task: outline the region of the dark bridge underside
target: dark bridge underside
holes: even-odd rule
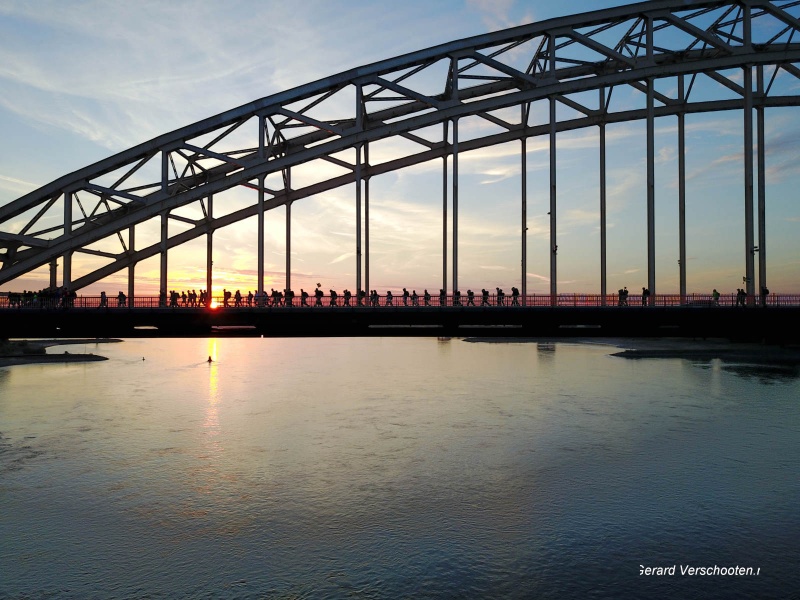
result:
[[[0,338],[135,337],[212,337],[216,336],[313,337],[436,336],[459,337],[715,337],[783,343],[797,342],[800,307],[741,308],[719,307],[593,307],[589,308],[509,307],[385,308],[295,308],[218,309],[72,309],[68,310],[14,309],[0,312]]]

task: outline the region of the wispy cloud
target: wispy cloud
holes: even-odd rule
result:
[[[36,184],[18,179],[10,176],[0,175],[0,187],[4,188],[16,193],[26,193],[34,190],[38,187]]]

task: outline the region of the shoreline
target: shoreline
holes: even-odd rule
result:
[[[0,356],[0,368],[20,365],[43,364],[61,364],[83,362],[95,362],[108,360],[108,358],[103,356],[88,353],[72,354],[67,353],[59,355],[48,355],[50,354],[36,355]]]
[[[647,338],[474,338],[462,338],[470,343],[525,343],[550,344],[558,343],[606,346],[619,349],[615,352],[611,352],[610,356],[628,359],[640,359],[675,358],[704,361],[718,359],[728,362],[741,362],[755,364],[800,365],[800,345],[786,346],[752,343],[739,343],[721,339]]]
[[[55,364],[106,361],[107,357],[90,353],[70,353],[66,351],[62,354],[48,354],[46,349],[52,346],[109,343],[121,343],[122,339],[110,338],[71,338],[67,339],[43,339],[25,340],[15,339],[0,343],[0,368],[19,365],[38,364]]]

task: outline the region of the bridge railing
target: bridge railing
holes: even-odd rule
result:
[[[530,294],[525,297],[519,296],[491,294],[485,297],[481,294],[476,294],[470,299],[466,294],[433,295],[428,300],[421,294],[415,300],[412,296],[394,295],[390,298],[386,295],[364,298],[361,302],[354,296],[346,300],[341,294],[332,300],[331,295],[324,295],[318,299],[312,295],[304,300],[296,295],[289,304],[285,298],[272,298],[244,297],[238,302],[232,298],[226,303],[223,297],[213,297],[210,303],[212,308],[237,310],[241,309],[307,307],[311,308],[328,307],[354,307],[359,306],[375,308],[392,307],[410,308],[447,306],[476,307],[486,306],[525,307],[619,307],[641,307],[645,306],[666,307],[686,306],[701,307],[734,307],[738,305],[736,294],[723,294],[715,301],[711,294],[688,294],[682,299],[679,294],[660,294],[649,297],[645,305],[640,295],[622,298],[617,294],[601,294],[557,294],[554,299],[550,294]],[[92,296],[78,296],[72,299],[30,294],[0,293],[0,309],[30,308],[49,309],[92,309],[105,308],[109,309],[204,308],[204,304],[179,297],[175,300],[154,296],[137,296],[131,299],[127,298]],[[758,296],[748,298],[747,306],[800,306],[800,294],[770,294],[764,297]]]

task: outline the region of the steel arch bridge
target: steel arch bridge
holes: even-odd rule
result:
[[[286,289],[291,289],[291,203],[344,185],[355,187],[357,290],[369,289],[369,178],[437,159],[442,159],[443,289],[448,289],[448,249],[452,290],[458,289],[458,169],[460,153],[514,141],[520,141],[522,296],[526,297],[526,142],[540,135],[550,142],[550,292],[554,300],[557,293],[557,133],[595,126],[599,130],[601,295],[606,296],[605,125],[636,120],[646,122],[648,286],[655,294],[655,118],[674,115],[678,122],[680,291],[686,295],[684,116],[691,113],[741,110],[744,154],[744,259],[748,293],[755,292],[755,249],[759,249],[759,287],[766,287],[765,174],[764,113],[767,108],[800,105],[800,0],[655,0],[605,10],[569,16],[461,40],[375,63],[263,98],[161,136],[65,176],[0,208],[0,285],[49,264],[52,288],[58,286],[57,261],[62,263],[61,285],[74,291],[127,268],[129,297],[133,297],[136,264],[160,255],[160,288],[167,291],[167,251],[204,235],[207,240],[206,288],[211,289],[213,233],[218,229],[255,216],[258,229],[258,292],[264,291],[264,214],[281,206],[286,206]],[[214,196],[238,186],[254,189],[251,203],[221,216],[214,215]],[[292,170],[317,164],[337,165],[343,174],[299,187],[292,186]],[[413,149],[383,162],[370,161],[370,144],[400,138]],[[495,126],[492,134],[459,140],[459,119],[479,118]],[[107,263],[73,280],[72,259],[76,253],[99,256]],[[143,247],[136,246],[136,226],[159,221],[160,241]],[[632,89],[642,95],[642,108],[614,108],[613,95]],[[722,92],[716,99],[696,91],[700,80],[712,80]],[[548,106],[548,118],[537,122],[532,106],[538,102]],[[189,218],[174,211],[193,206],[200,218]],[[184,231],[169,236],[169,223],[180,221]],[[570,118],[557,118],[562,106],[571,109]]]

